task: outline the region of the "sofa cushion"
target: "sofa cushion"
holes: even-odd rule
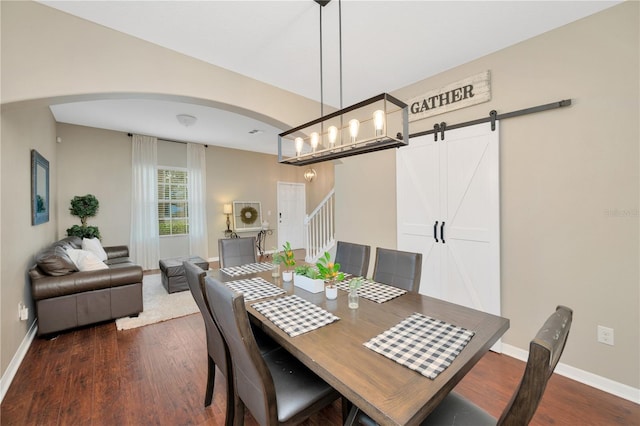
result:
[[[78,249],[82,248],[82,238],[81,238],[77,236],[69,236],[64,238],[53,243],[52,246],[61,246],[65,248],[71,247],[72,248]]]
[[[51,246],[39,252],[36,256],[36,263],[38,266],[45,274],[53,276],[62,276],[78,270],[75,265],[68,255],[63,247],[58,245],[54,246]]]
[[[105,263],[98,258],[93,252],[87,250],[77,249],[73,249],[69,248],[66,251],[69,256],[76,266],[79,271],[90,271],[94,270],[107,269],[108,267]]]
[[[103,248],[99,239],[97,238],[83,238],[82,243],[82,249],[87,250],[95,254],[100,261],[103,261],[107,259],[107,254]]]

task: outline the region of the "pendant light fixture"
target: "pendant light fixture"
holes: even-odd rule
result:
[[[346,108],[342,108],[342,37],[341,0],[338,0],[339,19],[340,77],[340,110],[324,116],[322,54],[322,9],[331,0],[313,0],[319,5],[320,17],[320,65],[321,117],[279,134],[278,155],[280,163],[302,166],[385,149],[402,147],[408,145],[408,107],[405,103],[386,93],[381,94]]]

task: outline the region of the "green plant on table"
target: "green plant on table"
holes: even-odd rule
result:
[[[364,278],[362,277],[353,277],[349,282],[349,290],[356,290],[360,287],[361,287],[364,282]]]
[[[283,250],[281,252],[277,252],[273,254],[273,262],[279,264],[283,264],[290,268],[296,265],[295,255],[291,247],[290,242],[286,242],[283,246]]]
[[[331,261],[331,257],[329,252],[325,252],[324,255],[319,258],[316,264],[316,267],[318,271],[318,277],[331,282],[344,280],[344,273],[340,272],[340,264]]]
[[[310,265],[301,265],[297,267],[296,266],[295,271],[294,271],[296,275],[303,276],[307,277],[311,279],[318,279],[319,275],[318,271],[314,266]]]

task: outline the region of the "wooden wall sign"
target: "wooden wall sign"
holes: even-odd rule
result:
[[[439,89],[433,90],[425,94],[412,99],[407,102],[409,106],[409,122],[418,120],[477,104],[486,102],[491,99],[490,75],[489,69],[487,71],[477,74]]]

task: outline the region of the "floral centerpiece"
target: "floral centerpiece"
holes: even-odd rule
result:
[[[330,253],[326,252],[319,258],[316,264],[319,278],[322,278],[326,283],[325,291],[328,299],[335,299],[337,296],[337,289],[336,282],[344,280],[344,273],[340,272],[340,264],[331,261]]]
[[[274,253],[273,258],[273,262],[277,264],[282,264],[286,266],[282,273],[284,281],[292,281],[293,273],[292,269],[296,264],[295,256],[292,248],[291,247],[290,242],[287,241],[283,246],[283,250],[279,252]]]
[[[294,285],[312,293],[318,293],[324,291],[324,280],[319,277],[318,271],[315,266],[306,264],[295,267]]]

